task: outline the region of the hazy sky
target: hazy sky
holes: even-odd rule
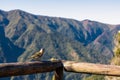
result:
[[[39,15],[52,16],[56,17],[60,17],[71,18],[76,19],[82,21],[80,20],[88,19],[97,21],[105,23],[114,24],[120,24],[120,0],[1,0],[0,5],[0,9],[7,11],[15,9],[20,9],[28,12],[31,13]]]

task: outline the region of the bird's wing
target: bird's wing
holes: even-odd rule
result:
[[[33,55],[39,56],[40,54],[40,52],[37,52]]]
[[[33,57],[38,56],[38,52],[37,52],[33,54],[30,56]]]

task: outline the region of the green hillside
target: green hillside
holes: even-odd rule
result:
[[[0,13],[0,26],[3,32],[3,33],[0,34],[0,44],[6,45],[4,46],[0,46],[0,57],[1,62],[5,62],[6,59],[8,63],[9,62],[14,62],[18,61],[22,62],[27,61],[28,57],[30,56],[41,48],[45,48],[45,53],[42,58],[42,60],[48,60],[53,57],[58,59],[67,60],[81,61],[85,62],[104,63],[108,64],[113,56],[113,50],[112,52],[113,44],[113,35],[120,29],[120,25],[111,25],[89,20],[79,21],[71,19],[68,19],[56,17],[50,17],[38,15],[34,15],[20,10],[14,10],[6,12],[1,10]],[[51,76],[48,76],[52,74],[53,73],[49,73],[45,74],[33,75],[28,76],[16,77],[10,79],[13,80],[34,80],[32,79],[39,80],[39,79],[46,80],[50,80]],[[64,78],[66,79],[64,80],[73,80],[72,78],[74,78],[74,80],[79,80],[85,76],[84,74],[68,73],[67,72]],[[10,52],[13,55],[9,56]],[[4,49],[6,49],[6,52],[4,52]],[[4,44],[3,43],[2,41],[4,41]],[[4,39],[6,40],[1,40]]]

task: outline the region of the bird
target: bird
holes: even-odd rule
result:
[[[42,48],[37,52],[32,55],[32,57],[31,55],[29,59],[36,60],[40,60],[40,59],[44,53],[44,48]]]

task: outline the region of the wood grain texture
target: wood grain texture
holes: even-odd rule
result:
[[[99,64],[89,63],[78,62],[70,61],[63,61],[63,63],[65,71],[69,72],[84,73],[97,74],[101,75],[116,76],[120,76],[120,66],[112,65]]]

